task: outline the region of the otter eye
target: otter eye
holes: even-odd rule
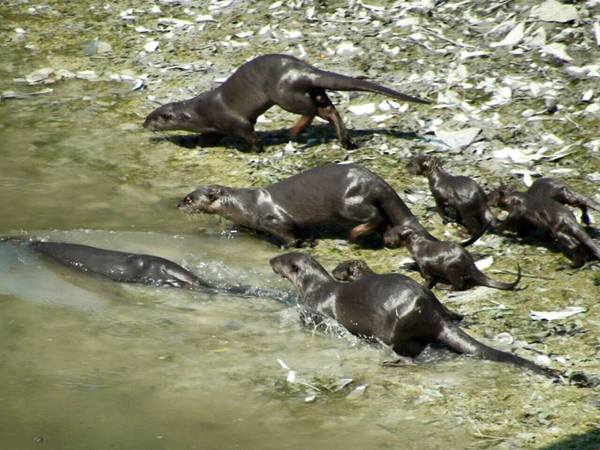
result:
[[[294,272],[298,272],[299,268],[296,264],[292,264],[291,267],[291,271]]]
[[[161,113],[160,117],[165,120],[172,120],[174,116],[173,115],[172,113]]]
[[[184,202],[187,204],[191,204],[192,202],[192,198],[188,196],[184,199]]]

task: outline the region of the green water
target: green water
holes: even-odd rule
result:
[[[600,424],[600,392],[556,384],[506,366],[434,351],[417,365],[391,369],[380,365],[393,357],[388,350],[359,341],[335,329],[326,333],[301,326],[296,306],[259,298],[246,298],[114,284],[59,268],[12,243],[0,243],[0,449],[15,449],[365,449],[532,448],[593,434]],[[153,85],[145,91],[133,91],[123,82],[68,80],[49,85],[52,94],[0,101],[0,235],[35,236],[167,257],[204,276],[287,291],[291,287],[271,273],[267,260],[281,251],[272,244],[246,233],[223,232],[226,222],[213,217],[184,217],[175,207],[178,200],[198,184],[262,185],[306,168],[345,156],[326,131],[318,130],[309,138],[317,142],[292,155],[280,156],[286,142],[268,146],[266,157],[243,153],[231,145],[212,149],[186,149],[167,142],[152,142],[139,124],[155,104],[148,95],[182,98],[207,86],[255,53],[287,50],[284,44],[254,39],[255,48],[218,52],[203,45],[244,29],[244,19],[255,31],[264,24],[270,3],[256,2],[244,17],[234,11],[208,34],[182,34],[167,58],[173,62],[213,62],[215,71],[179,75],[139,61],[137,55],[146,38],[118,18],[118,12],[141,4],[127,1],[112,2],[110,14],[93,2],[53,2],[46,9],[32,3],[10,2],[0,5],[0,91],[35,92],[46,86],[28,86],[12,81],[42,67],[94,70],[101,75],[132,69],[138,74],[149,73]],[[442,290],[437,295],[465,316],[464,329],[494,346],[503,347],[494,337],[503,331],[529,343],[542,354],[566,358],[565,368],[598,373],[598,288],[591,272],[554,272],[561,255],[516,245],[500,256],[492,249],[476,249],[497,257],[499,269],[512,269],[516,257],[526,272],[554,277],[552,281],[526,278],[527,289],[513,294],[478,288],[473,295],[449,298]],[[425,186],[423,179],[408,177],[395,157],[380,155],[375,149],[382,141],[407,149],[414,141],[372,135],[355,158],[384,176],[399,190]],[[344,258],[363,257],[378,270],[395,270],[406,252],[366,249],[324,240],[312,252],[330,268]],[[586,306],[586,314],[557,325],[531,322],[527,311],[556,309],[573,305]],[[88,59],[81,46],[97,36],[113,45],[112,55]],[[275,109],[261,130],[289,127],[294,118]],[[417,211],[426,225],[441,234],[442,223],[429,209],[417,204]],[[579,155],[586,172],[598,171],[598,160]],[[305,29],[302,10],[295,11],[288,26]],[[498,178],[488,167],[470,164],[471,173]],[[366,117],[348,120],[356,129],[375,127]],[[180,9],[160,4],[165,16],[183,17]],[[141,13],[138,23],[156,29],[156,19]],[[28,34],[24,41],[14,39],[14,28],[23,26]],[[593,194],[580,175],[569,181]],[[518,354],[533,360],[535,351],[521,349]],[[583,332],[568,332],[575,323]],[[39,15],[26,12],[36,5]]]

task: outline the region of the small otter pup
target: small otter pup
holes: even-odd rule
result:
[[[336,280],[346,282],[351,281],[355,281],[367,275],[373,275],[375,274],[365,261],[361,260],[348,260],[338,264],[332,272],[333,276]],[[448,309],[440,302],[441,312],[447,320],[461,321],[464,317],[464,316]],[[417,282],[412,279],[401,274],[397,275],[406,279],[406,283],[410,285]]]
[[[360,237],[378,231],[382,232],[389,226],[411,223],[424,233],[428,234],[391,186],[378,176],[361,166],[353,164],[330,164],[308,170],[266,187],[257,189],[228,187],[215,185],[198,188],[183,199],[177,207],[188,213],[218,214],[241,226],[269,233],[289,247],[298,247],[307,245],[305,238],[320,235],[328,228],[349,229],[349,241],[355,241]]]
[[[333,277],[339,281],[354,281],[367,275],[373,275],[375,273],[364,260],[352,259],[339,263],[332,272]]]
[[[438,281],[450,283],[455,290],[465,290],[477,285],[506,290],[515,290],[521,278],[521,266],[517,264],[518,273],[515,282],[507,283],[491,279],[476,267],[474,259],[468,251],[455,243],[429,239],[429,237],[420,233],[418,229],[407,224],[394,227],[385,233],[384,238],[390,245],[396,245],[398,241],[407,245],[411,256],[415,261],[421,274],[427,282],[427,287],[431,289]]]
[[[320,70],[293,56],[278,54],[268,54],[256,58],[243,64],[222,84],[215,89],[201,94],[191,99],[166,104],[156,109],[146,117],[143,127],[153,131],[180,130],[201,133],[207,138],[207,145],[215,145],[226,135],[234,135],[243,139],[252,151],[262,151],[262,147],[254,128],[258,117],[276,104],[285,110],[302,116],[292,128],[290,134],[295,139],[317,116],[327,121],[334,127],[337,137],[344,148],[355,148],[338,112],[327,95],[325,90],[373,92],[401,100],[425,104],[430,102],[395,91],[369,81]]]
[[[561,246],[565,248],[572,261],[572,266],[575,268],[583,266],[586,260],[600,260],[600,246],[581,228],[572,212],[567,208],[554,200],[540,195],[534,195],[524,192],[519,192],[512,188],[504,185],[495,190],[490,196],[495,205],[509,212],[505,220],[498,225],[497,231],[513,230],[518,231],[522,234],[529,228],[539,229],[558,241]]]
[[[526,192],[531,195],[537,195],[554,200],[562,204],[579,208],[581,211],[581,220],[586,226],[590,226],[591,222],[588,212],[588,208],[593,209],[600,212],[600,203],[574,191],[563,182],[554,178],[544,177],[534,181]]]
[[[458,223],[463,224],[472,235],[480,233],[496,223],[496,220],[489,209],[487,195],[479,185],[469,177],[451,175],[442,168],[440,158],[424,155],[419,155],[410,159],[407,168],[410,174],[425,175],[428,179],[430,189],[434,198],[438,212],[445,221],[449,219],[446,208],[448,206],[455,209],[457,215],[456,219]]]
[[[289,280],[294,286],[308,309],[335,319],[350,332],[358,336],[379,340],[392,347],[394,351],[403,356],[414,357],[420,354],[429,343],[442,342],[455,352],[471,354],[486,359],[510,364],[531,370],[539,374],[554,378],[559,376],[558,372],[541,366],[515,355],[492,348],[474,339],[445,317],[439,301],[430,291],[415,282],[408,284],[406,278],[396,274],[368,275],[351,282],[338,282],[314,259],[304,253],[288,253],[270,259],[270,264],[274,272]]]

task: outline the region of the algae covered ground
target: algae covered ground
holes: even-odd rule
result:
[[[186,218],[174,208],[179,199],[199,184],[262,186],[323,163],[351,161],[368,167],[389,182],[433,235],[455,240],[466,237],[461,227],[441,222],[424,178],[408,174],[405,165],[409,156],[425,152],[441,157],[450,173],[471,175],[489,191],[503,182],[523,189],[540,175],[558,177],[580,192],[600,201],[600,3],[595,0],[567,3],[532,1],[275,1],[8,1],[0,2],[0,234],[56,236],[93,244],[145,250],[176,249],[166,256],[218,274],[232,266],[236,277],[289,289],[270,272],[266,259],[282,252],[270,242],[242,232],[222,231],[228,223],[213,217]],[[415,365],[394,369],[380,368],[390,351],[359,342],[341,332],[309,331],[299,325],[297,308],[260,299],[253,303],[221,299],[201,304],[169,294],[167,307],[156,293],[119,292],[94,285],[94,298],[110,297],[106,322],[95,323],[97,312],[60,312],[48,305],[24,301],[39,295],[8,288],[13,274],[5,270],[1,286],[3,352],[0,439],[12,448],[327,448],[600,448],[600,390],[553,383],[508,367],[433,351]],[[520,241],[515,236],[487,234],[471,250],[486,260],[489,276],[512,280],[517,261],[525,274],[522,291],[508,292],[479,288],[463,293],[434,292],[441,300],[465,316],[464,329],[488,343],[561,370],[600,376],[600,272],[596,266],[573,271],[558,247],[533,239]],[[250,153],[233,137],[212,148],[198,148],[186,133],[147,133],[141,127],[144,117],[159,104],[191,97],[216,86],[248,59],[264,53],[291,53],[320,68],[371,79],[406,93],[431,99],[432,106],[399,103],[363,92],[330,94],[360,147],[352,151],[341,149],[329,124],[317,121],[297,141],[289,142],[287,131],[298,118],[274,106],[256,124],[266,152]],[[421,280],[417,274],[402,270],[408,251],[356,245],[330,238],[307,250],[330,269],[343,259],[364,258],[377,272],[400,271]],[[558,320],[532,320],[531,311],[561,311],[581,307],[580,313]],[[60,377],[79,373],[88,364],[75,392]],[[600,213],[592,212],[595,239],[600,239]],[[161,367],[148,366],[144,379],[135,370],[148,364],[146,355]],[[194,259],[202,251],[221,261],[215,270],[209,257]],[[81,414],[65,412],[64,404],[82,408]],[[35,342],[52,338],[51,351]],[[203,373],[215,374],[211,381],[195,379]],[[159,411],[163,406],[174,420],[166,420]],[[66,289],[64,296],[89,295]]]

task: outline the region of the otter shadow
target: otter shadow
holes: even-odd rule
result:
[[[564,248],[555,240],[546,233],[540,230],[523,231],[520,233],[513,232],[503,233],[497,233],[494,229],[489,232],[509,240],[514,243],[531,247],[541,247],[545,248],[554,254],[561,254],[571,262],[571,257],[565,248]],[[585,230],[592,238],[596,239],[599,230],[595,228],[586,228]]]
[[[595,450],[600,448],[600,430],[596,429],[579,435],[573,435],[561,440],[543,447],[538,447],[538,450]]]
[[[192,134],[184,135],[170,135],[160,136],[149,138],[153,142],[162,142],[166,141],[185,148],[224,147],[230,149],[235,149],[246,152],[247,148],[243,141],[233,136],[226,136],[216,144],[212,136]],[[327,124],[316,124],[293,141],[304,147],[308,148],[332,141],[337,141],[337,137],[331,127]],[[414,132],[407,132],[392,128],[378,128],[374,129],[351,130],[351,135],[358,146],[362,146],[374,135],[381,134],[407,140],[420,140],[424,138]],[[256,131],[264,147],[282,145],[292,140],[289,134],[289,128],[281,128],[276,130],[264,131]]]

